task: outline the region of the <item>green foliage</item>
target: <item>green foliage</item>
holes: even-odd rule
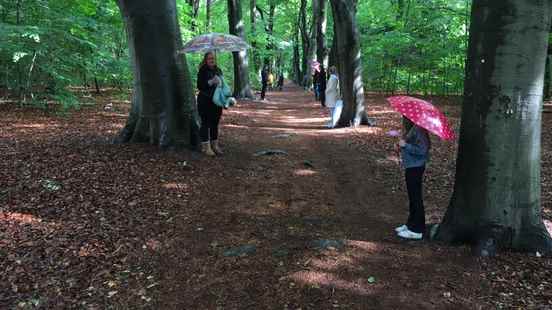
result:
[[[128,63],[126,37],[119,11],[114,2],[109,1],[89,0],[85,1],[35,0],[16,1],[12,0],[0,0],[0,70],[4,73],[0,79],[0,87],[5,87],[17,94],[21,100],[27,101],[30,97],[35,101],[57,99],[66,107],[75,105],[77,101],[67,87],[93,85],[96,78],[101,86],[127,87],[132,78]]]
[[[123,89],[131,86],[132,74],[129,62],[126,34],[120,12],[114,1],[86,0],[0,0],[0,88],[6,88],[24,101],[39,102],[54,99],[67,108],[78,103],[68,86],[95,88],[96,80],[100,87],[116,87]],[[459,94],[463,89],[464,68],[470,0],[364,0],[358,2],[357,20],[360,34],[365,83],[367,90]],[[254,85],[259,86],[261,64],[267,59],[275,71],[291,76],[293,45],[301,45],[294,36],[298,23],[300,0],[257,0],[255,28],[251,23],[250,1],[242,0],[242,14],[248,42],[256,48],[249,50],[250,79]],[[183,42],[207,31],[228,33],[227,0],[211,0],[211,24],[207,30],[206,0],[201,0],[196,21],[189,0],[176,0]],[[219,53],[217,58],[228,82],[233,83],[233,59],[231,53]],[[187,54],[187,59],[194,79],[203,55]],[[331,46],[333,25],[331,8],[328,2],[327,46]],[[269,30],[271,4],[274,8],[273,31]],[[312,19],[309,0],[307,10],[308,32]]]
[[[469,7],[472,1],[460,0],[427,0],[423,1],[405,0],[401,11],[396,0],[367,0],[360,3],[358,9],[358,23],[361,34],[362,54],[366,87],[369,89],[390,92],[396,91],[441,94],[460,94],[463,88],[464,64],[467,46],[467,33],[469,18]]]

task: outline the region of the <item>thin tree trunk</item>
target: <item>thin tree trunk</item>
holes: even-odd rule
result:
[[[96,95],[97,94],[99,95],[101,92],[100,85],[99,87],[99,82],[96,76],[94,78],[95,87],[96,91]]]
[[[212,11],[211,9],[212,1],[214,0],[205,0],[206,10],[206,32],[210,32],[211,30]]]
[[[352,0],[331,0],[334,23],[334,37],[337,41],[338,61],[338,67],[341,91],[344,104],[343,111],[337,125],[341,127],[352,125],[356,127],[362,124],[367,124],[368,120],[364,105],[364,92],[362,78],[362,68],[359,35],[356,23],[356,2]]]
[[[261,66],[260,62],[260,58],[257,51],[258,44],[257,43],[257,23],[256,12],[257,0],[250,0],[250,18],[252,38],[251,46],[252,46],[251,50],[252,60],[253,66],[252,67],[257,76],[260,76]]]
[[[192,10],[191,13],[191,31],[194,32],[197,30],[198,22],[199,8],[200,4],[200,0],[187,0],[188,5],[190,6]]]
[[[445,216],[437,231],[436,239],[454,243],[470,243],[475,245],[474,252],[479,255],[494,255],[496,249],[502,248],[551,254],[552,241],[543,223],[541,215],[541,129],[543,81],[552,9],[551,1],[494,1],[474,0],[472,9],[470,38],[461,126],[454,192]]]
[[[308,67],[308,51],[309,35],[307,29],[307,19],[306,15],[307,5],[307,0],[301,0],[300,6],[299,19],[299,26],[301,37],[302,46],[301,71],[303,75],[301,78],[300,85],[305,86],[306,84],[305,77],[310,71]]]
[[[313,81],[313,71],[311,68],[311,64],[315,61],[317,53],[316,52],[317,44],[318,20],[319,14],[318,10],[319,0],[312,0],[312,20],[310,32],[306,36],[307,43],[306,45],[305,58],[307,70],[304,73],[304,86],[306,89],[310,89],[312,85]]]
[[[322,66],[326,69],[328,68],[328,50],[326,44],[327,19],[326,0],[312,0],[314,1],[318,1],[316,14],[317,18],[316,20],[317,36],[316,34],[317,47],[316,49],[317,59]]]
[[[301,85],[302,74],[301,69],[300,49],[299,47],[300,43],[299,32],[299,26],[296,26],[295,29],[294,39],[293,54],[293,63],[294,79],[296,84]]]
[[[17,61],[16,65],[17,79],[17,88],[18,100],[22,100],[21,99],[23,95],[23,75],[21,67],[20,61]],[[22,0],[17,0],[16,7],[16,25],[20,25],[21,23],[21,8]]]
[[[149,0],[117,0],[127,27],[129,48],[134,74],[134,88],[131,111],[125,127],[115,142],[146,142],[164,147],[173,146],[191,146],[197,142],[197,115],[191,81],[185,57],[176,54],[182,45],[175,0],[162,0],[153,2]]]
[[[253,94],[251,90],[249,79],[249,65],[247,51],[233,52],[234,68],[234,97],[239,98],[248,98],[253,99]],[[244,23],[242,17],[242,9],[240,0],[228,0],[228,12],[229,32],[234,35],[246,40],[245,35]]]

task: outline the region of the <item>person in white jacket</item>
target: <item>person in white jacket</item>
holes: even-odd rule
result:
[[[339,105],[338,101],[341,101],[339,89],[339,79],[337,75],[337,70],[335,66],[329,67],[329,72],[330,76],[327,85],[325,93],[326,99],[326,106],[329,110],[330,116],[330,122],[328,125],[329,128],[333,128],[336,124],[338,120],[339,116],[335,115],[337,105]]]

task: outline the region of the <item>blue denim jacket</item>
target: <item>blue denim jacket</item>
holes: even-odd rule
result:
[[[422,131],[425,129],[422,129],[417,126],[413,126],[407,136],[405,146],[401,148],[401,154],[402,164],[404,168],[411,168],[424,166],[429,159],[429,152],[430,142],[427,135]]]

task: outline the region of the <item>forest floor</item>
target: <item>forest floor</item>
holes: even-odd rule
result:
[[[209,159],[188,151],[172,152],[145,145],[114,145],[110,143],[127,118],[128,103],[111,93],[81,98],[87,105],[64,116],[0,101],[0,308],[36,309],[441,309],[552,308],[552,260],[532,254],[501,253],[493,259],[474,259],[468,247],[450,247],[423,241],[404,241],[396,237],[393,228],[403,223],[407,215],[407,199],[402,173],[397,163],[395,139],[385,133],[400,126],[400,117],[391,111],[380,94],[367,96],[368,113],[378,122],[375,127],[326,130],[327,114],[310,94],[291,86],[280,92],[270,92],[265,102],[244,102],[224,113],[221,140],[227,154]],[[455,168],[456,144],[433,139],[433,156],[426,173],[425,196],[428,223],[441,220],[451,195]],[[552,130],[543,130],[543,210],[547,225],[552,229]],[[458,129],[459,106],[455,98],[434,98]],[[543,128],[552,129],[552,114],[544,114]],[[286,154],[258,155],[262,150],[282,150]]]

